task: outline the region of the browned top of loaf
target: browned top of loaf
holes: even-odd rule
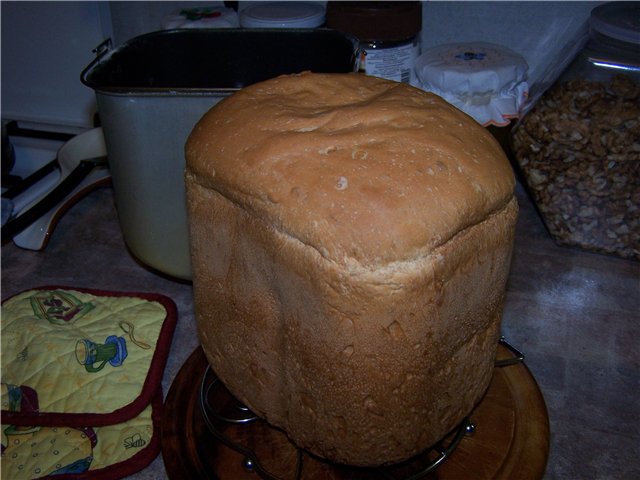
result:
[[[187,175],[200,184],[216,191],[271,223],[284,234],[318,250],[325,258],[338,262],[355,261],[366,266],[378,266],[392,262],[412,260],[425,255],[463,229],[478,222],[504,206],[513,197],[514,179],[510,165],[498,144],[484,128],[437,96],[406,85],[360,74],[303,74],[275,78],[250,86],[221,101],[198,122],[186,144]]]

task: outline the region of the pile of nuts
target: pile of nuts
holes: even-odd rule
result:
[[[640,258],[640,86],[627,76],[619,75],[606,83],[583,80],[573,80],[557,84],[544,94],[513,132],[512,145],[515,157],[548,230],[558,244],[576,246],[593,251],[615,254],[625,258]]]

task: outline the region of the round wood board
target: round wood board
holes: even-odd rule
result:
[[[539,479],[544,475],[549,449],[549,426],[546,406],[537,383],[523,362],[495,368],[493,378],[485,396],[468,418],[476,426],[473,433],[465,435],[452,453],[433,471],[422,478],[427,480],[492,479]],[[162,453],[167,473],[171,479],[189,478],[230,480],[259,479],[259,475],[245,466],[246,456],[223,444],[207,427],[200,407],[200,385],[208,365],[202,349],[198,348],[193,352],[176,377],[167,396],[162,419]],[[228,438],[254,452],[262,467],[277,478],[286,480],[295,478],[297,450],[282,431],[260,420],[247,425],[218,426]],[[403,479],[420,471],[419,465],[426,460],[426,455],[386,469],[386,478],[376,469],[354,468],[328,463],[303,451],[301,480],[330,479],[368,480],[391,478]],[[216,394],[215,402],[226,408],[237,401],[221,386],[222,393]],[[498,358],[507,358],[511,355],[506,347],[499,345]],[[438,455],[431,452],[430,460]]]

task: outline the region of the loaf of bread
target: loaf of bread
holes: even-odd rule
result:
[[[198,122],[186,143],[186,175],[196,316],[201,344],[214,371],[237,398],[270,423],[285,430],[293,442],[319,456],[349,465],[370,466],[403,461],[437,442],[467,416],[484,394],[492,375],[517,214],[512,168],[495,139],[473,120],[434,95],[409,86],[360,74],[302,74],[256,83],[221,101]]]

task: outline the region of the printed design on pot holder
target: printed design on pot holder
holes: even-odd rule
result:
[[[128,355],[126,338],[113,335],[109,335],[106,339],[103,344],[99,344],[87,338],[80,339],[76,343],[75,353],[78,363],[84,366],[86,371],[91,373],[100,371],[105,366],[107,362],[114,367],[121,367]],[[134,335],[135,326],[127,321],[120,321],[119,326],[129,337],[130,341],[138,347],[146,350],[151,348],[150,345],[138,339]]]
[[[73,473],[74,478],[111,479],[129,475],[143,468],[156,457],[160,450],[159,431],[162,403],[161,381],[176,321],[176,306],[169,298],[156,294],[128,293],[58,287],[42,287],[16,295],[2,302],[1,358],[2,362],[2,479],[26,479]]]
[[[149,406],[140,415],[129,421],[102,427],[30,426],[2,425],[2,479],[13,480],[39,478],[73,473],[74,478],[118,478],[142,468],[157,455],[159,444],[153,423],[153,408],[157,408],[161,400],[161,395],[154,406]],[[2,384],[2,403],[4,409],[8,402],[7,397],[20,398],[16,391],[31,390],[27,387],[19,387]],[[21,407],[13,401],[12,406]],[[109,468],[115,464],[116,468]]]
[[[157,355],[154,347],[159,339],[167,311],[161,303],[134,296],[98,296],[75,290],[54,289],[32,291],[17,295],[3,304],[2,341],[3,381],[10,384],[28,386],[38,391],[41,410],[47,413],[63,414],[69,412],[107,415],[126,407],[143,394],[146,378]],[[150,399],[152,395],[147,393],[147,402],[137,407],[138,414]],[[93,404],[86,401],[88,396],[101,400]],[[117,384],[117,395],[110,390]]]
[[[48,475],[77,474],[89,470],[94,457],[94,449],[98,442],[95,430],[90,427],[80,428],[2,425],[2,439],[1,446],[3,470],[1,478],[35,478]],[[38,412],[37,392],[29,387],[10,385],[1,383],[2,409],[17,412]],[[28,402],[23,401],[28,398]]]
[[[127,357],[127,353],[126,340],[122,337],[117,337],[113,335],[108,336],[103,344],[98,344],[86,338],[77,341],[75,351],[76,359],[81,366],[82,364],[87,372],[92,373],[101,371],[107,363],[114,367],[121,367]]]
[[[91,302],[85,303],[79,300],[72,294],[58,290],[53,291],[39,292],[30,297],[31,306],[35,315],[39,318],[46,319],[52,323],[62,325],[74,322],[95,307]]]

